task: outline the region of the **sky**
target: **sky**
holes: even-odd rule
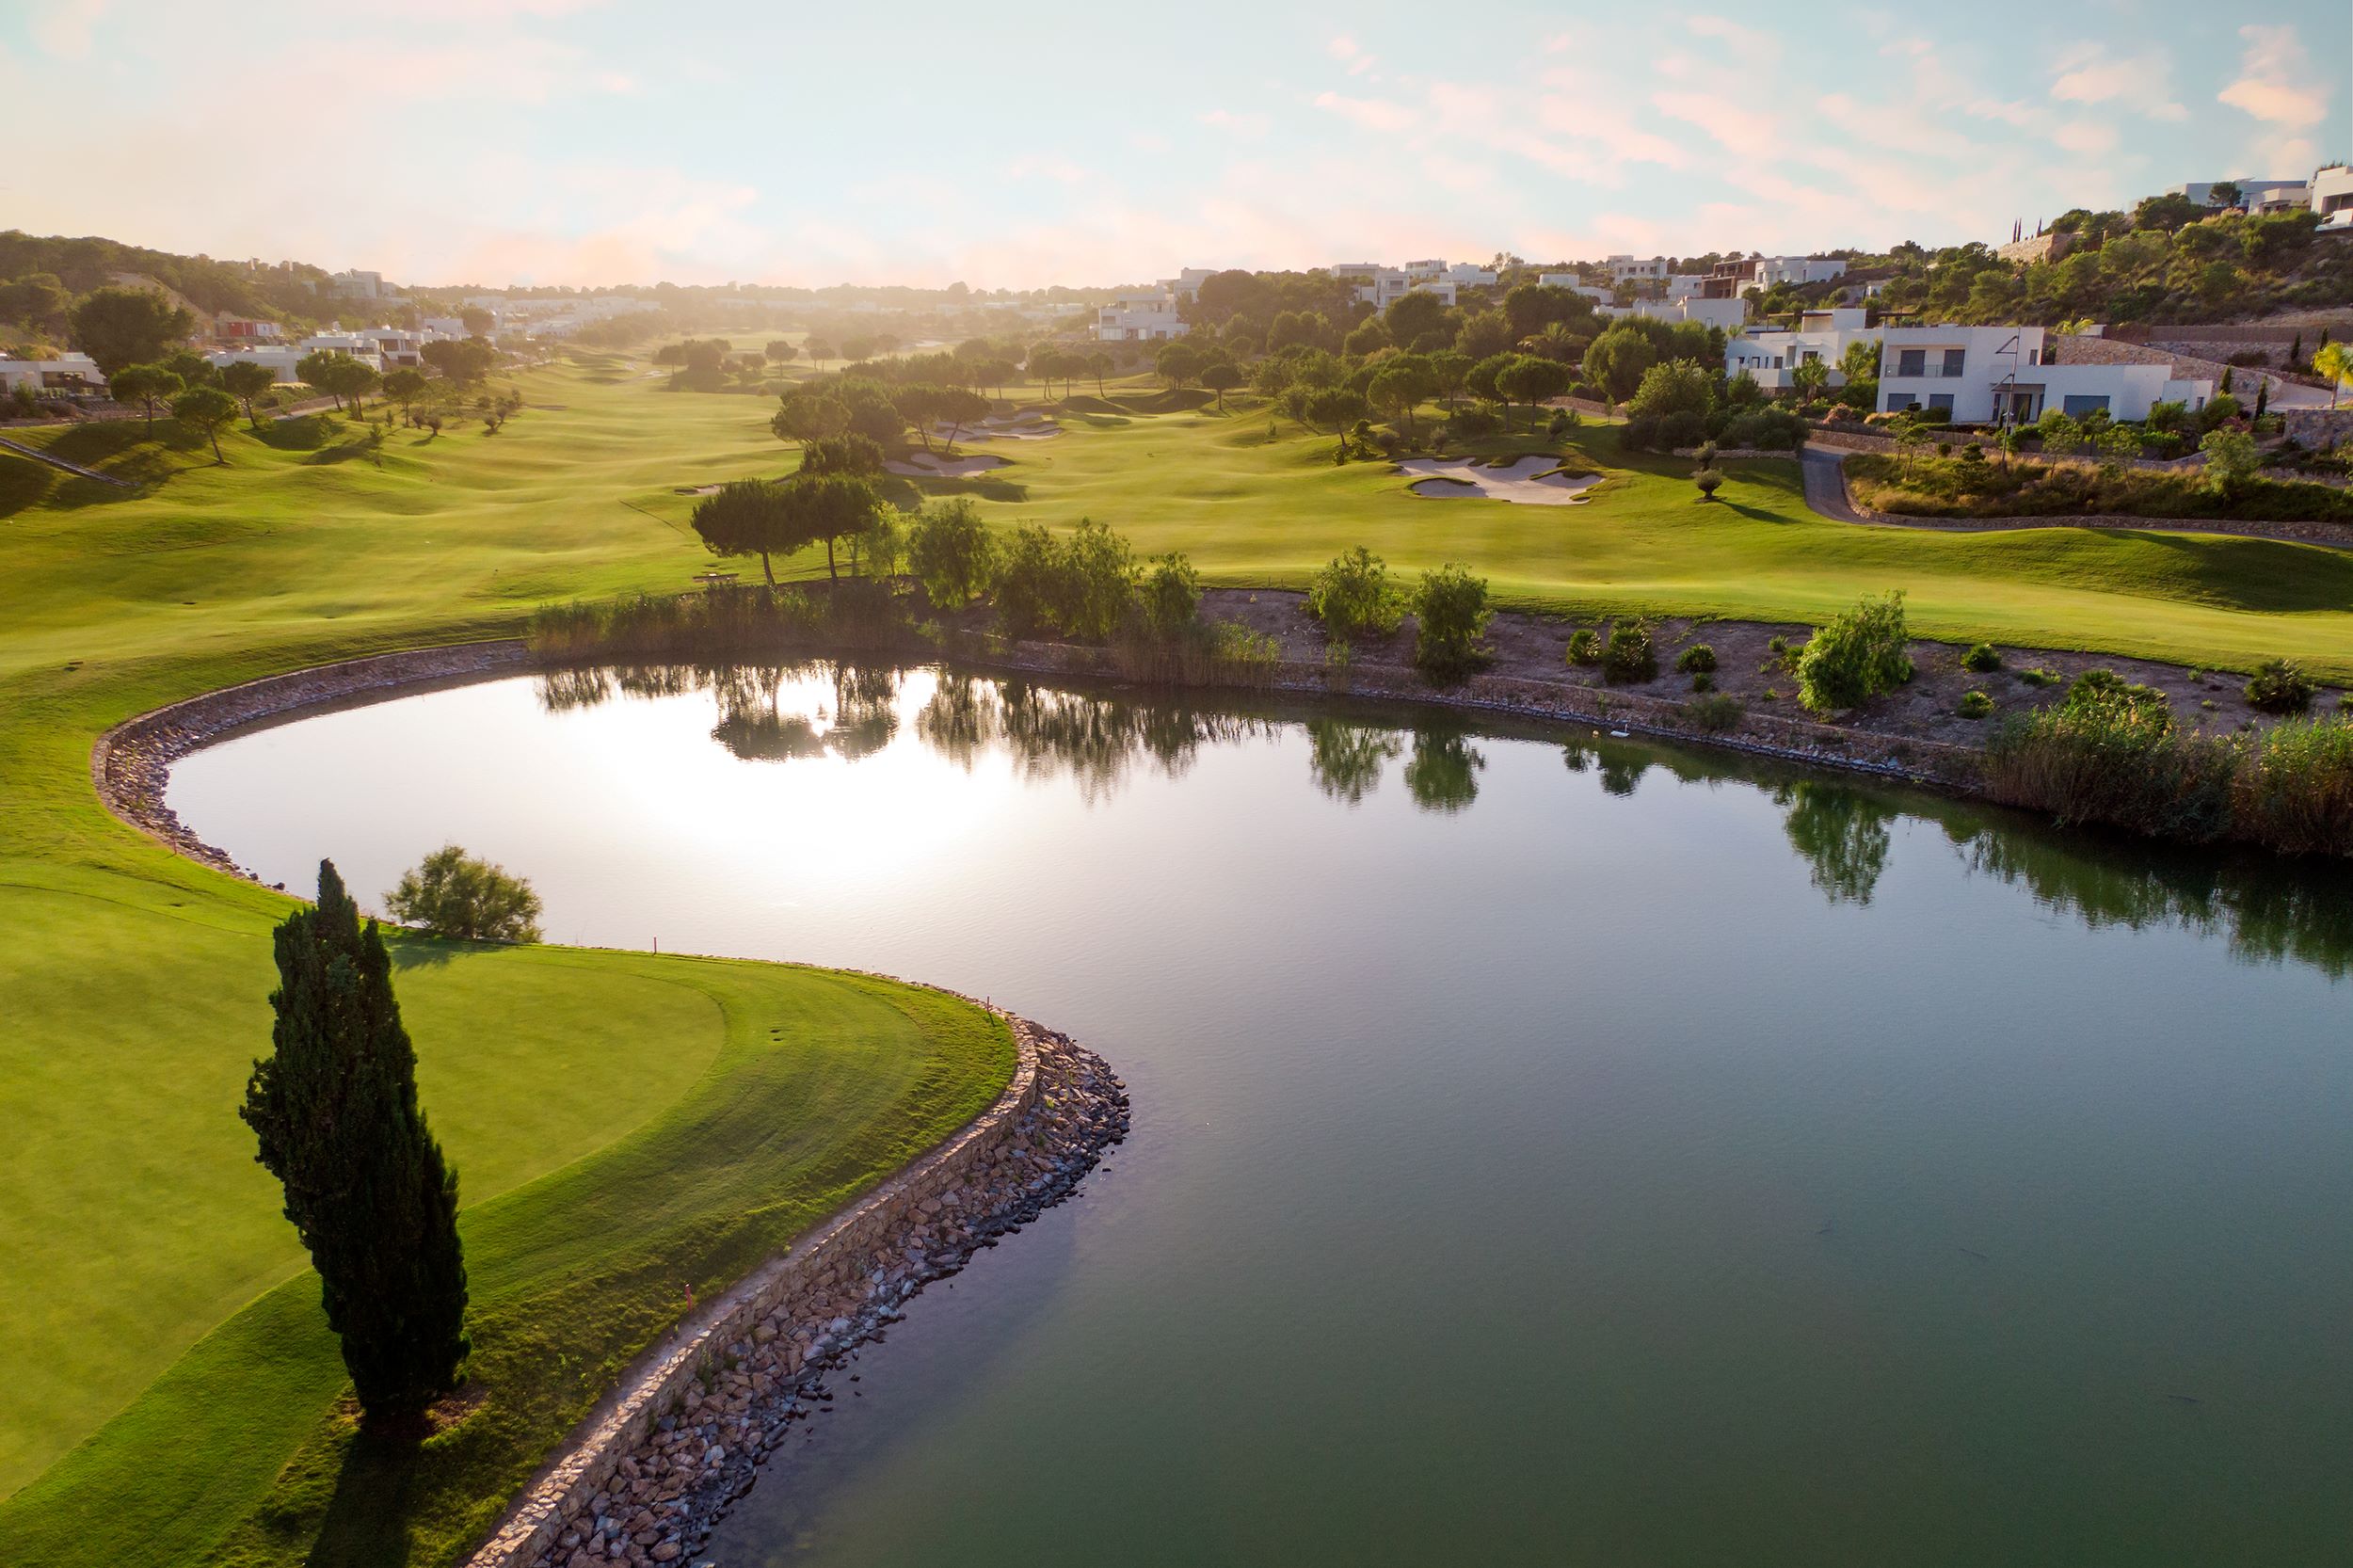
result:
[[[2297,177],[2353,153],[2353,5],[2346,0],[1990,0],[1919,6],[1490,0],[1472,6],[1202,1],[1177,7],[665,0],[7,0],[0,4],[0,101],[10,104],[12,155],[0,168],[0,228],[109,237],[177,251],[371,268],[406,284],[896,283],[1018,288],[1144,282],[1188,265],[1278,268],[1516,253],[1532,260],[1993,241],[2073,207],[2116,207],[2184,180]]]

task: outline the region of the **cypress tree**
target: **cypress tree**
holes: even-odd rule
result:
[[[322,1280],[323,1304],[369,1424],[381,1429],[415,1431],[434,1400],[454,1389],[470,1343],[463,1328],[468,1285],[456,1226],[457,1176],[445,1161],[418,1105],[414,1054],[392,991],[390,959],[375,920],[364,926],[331,862],[321,862],[316,906],[291,915],[274,933],[280,987],[272,994],[274,1055],[255,1063],[241,1114],[259,1137],[258,1160],[284,1185],[284,1214],[295,1225]]]

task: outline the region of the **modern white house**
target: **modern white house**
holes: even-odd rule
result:
[[[1161,288],[1185,299],[1196,299],[1201,284],[1215,275],[1221,269],[1186,267],[1181,269],[1176,279],[1161,280]]]
[[[1867,312],[1857,307],[1803,312],[1799,329],[1737,333],[1726,343],[1726,375],[1733,376],[1747,374],[1769,393],[1789,391],[1796,385],[1792,374],[1801,364],[1819,360],[1831,366],[1828,387],[1842,388],[1848,380],[1839,366],[1849,344],[1862,340],[1878,341],[1881,329],[1865,328]]]
[[[1625,307],[1606,303],[1596,304],[1595,314],[1605,319],[1644,317],[1673,323],[1696,322],[1736,333],[1746,322],[1748,306],[1745,298],[1709,298],[1691,294],[1669,299],[1639,299]]]
[[[2052,409],[2078,418],[2099,409],[2121,421],[2142,421],[2157,402],[2183,402],[2193,413],[2203,408],[2216,390],[2209,379],[2177,377],[2167,363],[2057,363],[2042,327],[1946,327],[1865,328],[1859,309],[1807,313],[1799,329],[1740,334],[1726,345],[1727,375],[1749,374],[1769,392],[1787,390],[1797,365],[1817,359],[1832,366],[1828,386],[1842,387],[1847,379],[1838,368],[1849,345],[1859,341],[1878,343],[1880,353],[1879,412],[1893,412],[1913,408],[1944,413],[1956,424],[2032,423]]]
[[[2353,228],[2353,168],[2341,163],[2319,168],[2311,179],[2310,191],[2312,209],[2322,217],[2324,227],[2333,229]]]
[[[217,351],[205,355],[207,362],[216,368],[238,362],[259,364],[269,368],[278,383],[290,383],[300,379],[296,366],[307,351],[299,347],[280,345],[244,347]]]
[[[1094,330],[1097,342],[1135,342],[1167,340],[1185,336],[1189,327],[1179,316],[1177,295],[1166,288],[1119,295],[1112,303],[1099,307]]]
[[[1609,302],[1614,296],[1613,290],[1608,287],[1584,283],[1579,274],[1572,272],[1540,273],[1537,280],[1540,286],[1564,288],[1599,302]]]
[[[24,387],[35,392],[94,390],[104,387],[105,378],[95,362],[85,353],[68,352],[53,358],[26,359],[0,356],[0,390],[11,393]]]
[[[282,326],[275,320],[232,316],[224,314],[215,318],[214,327],[215,335],[222,341],[233,343],[269,343],[282,340]]]
[[[354,269],[334,274],[330,280],[331,291],[338,297],[373,299],[390,296],[389,291],[384,289],[381,273]]]
[[[1613,282],[1664,282],[1671,276],[1672,259],[1662,256],[1637,258],[1629,254],[1611,254],[1607,261]]]
[[[2242,179],[2226,183],[2237,184],[2240,194],[2239,206],[2249,213],[2277,213],[2301,210],[2313,205],[2313,191],[2307,181]],[[2166,194],[2182,196],[2201,206],[2221,206],[2215,193],[2216,186],[2227,182],[2189,182],[2173,187]]]
[[[338,352],[361,360],[379,370],[384,367],[378,342],[372,333],[361,331],[334,331],[308,336],[296,345],[296,358],[308,353],[320,351]]]

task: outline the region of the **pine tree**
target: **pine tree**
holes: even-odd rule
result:
[[[364,927],[331,862],[321,862],[317,905],[293,914],[274,933],[280,988],[273,993],[275,1054],[256,1063],[241,1114],[258,1135],[258,1159],[284,1186],[286,1218],[295,1224],[321,1278],[324,1306],[370,1425],[413,1432],[433,1401],[453,1389],[470,1345],[463,1327],[468,1286],[456,1227],[457,1183],[418,1107],[414,1053],[392,994],[389,955],[373,919]]]

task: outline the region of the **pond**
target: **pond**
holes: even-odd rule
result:
[[[322,855],[370,891],[449,840],[533,878],[551,940],[795,959],[894,972],[991,997],[1096,1048],[1130,1084],[1135,1135],[1072,1201],[924,1297],[740,1506],[705,1555],[720,1564],[1458,1563],[2112,1564],[2343,1561],[2353,1521],[2344,1459],[2353,1436],[2353,905],[2343,871],[2208,859],[2081,838],[1931,796],[1566,729],[1375,709],[1183,705],[939,672],[808,669],[501,679],[323,713],[236,736],[179,764],[168,798],[191,827],[269,879],[306,888]]]

